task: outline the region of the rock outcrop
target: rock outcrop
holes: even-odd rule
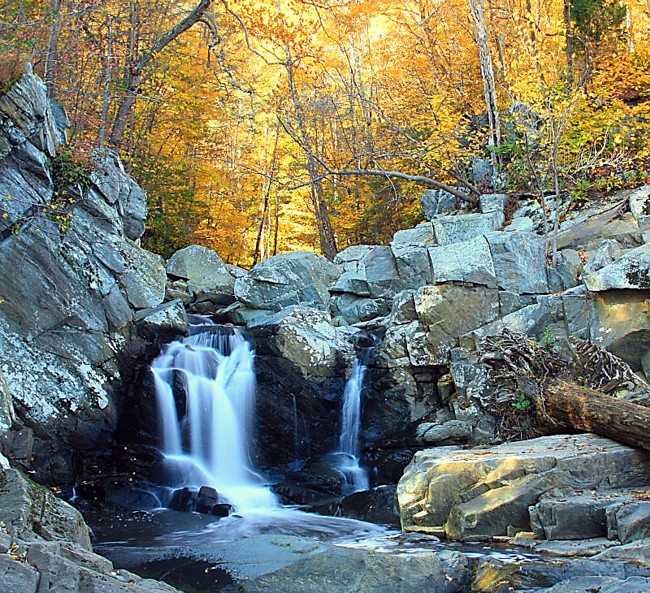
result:
[[[162,258],[142,249],[137,243],[145,229],[146,195],[125,171],[118,157],[109,151],[95,155],[93,164],[87,169],[59,153],[66,123],[59,107],[47,99],[42,81],[28,72],[0,100],[0,134],[1,140],[0,189],[0,368],[5,403],[1,420],[3,449],[14,461],[47,483],[72,481],[82,455],[105,447],[115,427],[119,408],[116,386],[121,382],[121,363],[133,332],[133,314],[162,304],[165,294],[166,276]],[[79,167],[77,182],[68,184],[53,175],[53,167]]]
[[[533,531],[548,539],[584,539],[607,536],[605,517],[608,508],[613,515],[622,502],[610,492],[643,488],[650,484],[650,456],[646,453],[591,435],[564,436],[559,435],[505,444],[491,448],[481,447],[464,450],[452,447],[442,447],[418,451],[397,487],[403,529],[443,533],[451,539],[473,540]],[[600,493],[600,499],[583,499],[582,507],[575,495],[584,492]],[[613,526],[609,531],[610,536],[616,531]],[[646,537],[641,529],[639,539]],[[566,510],[560,511],[562,500]]]
[[[92,552],[89,531],[80,513],[68,504],[56,498],[48,489],[29,480],[16,470],[9,468],[6,458],[0,455],[0,593],[39,593],[43,591],[56,591],[62,593],[85,593],[89,591],[101,591],[105,593],[176,593],[175,589],[164,583],[142,578],[124,570],[116,570],[110,561]]]

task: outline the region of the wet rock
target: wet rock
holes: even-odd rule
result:
[[[417,452],[397,487],[403,529],[415,531],[443,526],[448,537],[458,539],[504,535],[512,531],[530,531],[529,508],[554,489],[568,493],[578,490],[597,490],[641,486],[650,482],[650,468],[647,454],[592,435],[563,436],[559,435],[486,448],[482,447],[465,450],[452,447],[442,447]]]
[[[626,579],[620,579],[603,576],[590,576],[588,577],[576,577],[562,581],[550,588],[540,591],[540,593],[591,593],[594,591],[601,593],[628,593],[632,591],[636,593],[650,593],[650,577],[630,577]]]
[[[396,493],[396,485],[385,485],[383,486],[378,486],[369,490],[358,492],[345,497],[341,502],[341,509],[344,516],[371,522],[377,524],[395,526],[399,526],[399,513],[397,508]]]
[[[422,552],[413,554],[385,553],[353,548],[328,547],[324,550],[303,554],[303,558],[293,564],[241,582],[242,590],[247,593],[275,593],[280,590],[286,593],[314,593],[325,590],[333,593],[350,591],[351,586],[356,592],[391,593],[398,591],[405,593],[413,593],[430,590],[442,593],[452,593],[467,585],[469,575],[466,563],[454,562],[453,553],[446,555],[433,552]]]
[[[187,317],[183,303],[179,300],[175,300],[151,309],[146,309],[138,312],[134,317],[138,332],[142,337],[157,340],[161,343],[168,342],[178,338],[178,337],[187,335],[188,331],[188,324]]]

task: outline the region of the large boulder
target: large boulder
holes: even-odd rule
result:
[[[296,252],[272,257],[254,266],[247,275],[236,280],[234,290],[236,298],[250,308],[277,311],[291,305],[303,305],[317,309],[326,310],[330,299],[329,288],[336,280],[340,273],[339,267],[317,254],[309,252]]]
[[[209,292],[233,294],[235,279],[231,274],[218,254],[212,250],[199,245],[192,245],[175,252],[167,262],[166,269],[168,275],[187,281],[187,287],[190,292]]]
[[[647,486],[650,482],[650,454],[621,445],[604,438],[585,434],[573,436],[557,435],[491,447],[481,447],[463,450],[457,447],[443,447],[419,451],[405,471],[397,492],[403,529],[414,531],[443,531],[449,538],[462,540],[507,535],[531,530],[530,508],[550,493],[568,496],[576,491],[606,490]]]
[[[440,245],[445,245],[465,241],[498,230],[503,223],[503,213],[491,212],[486,214],[478,213],[465,214],[454,216],[436,218],[433,222],[435,242]]]
[[[331,318],[327,312],[298,306],[290,306],[277,313],[263,318],[249,325],[248,329],[256,338],[265,340],[265,347],[275,354],[292,363],[303,377],[310,380],[322,380],[337,376],[346,365],[346,358],[342,354],[345,350],[344,342],[331,324]],[[347,343],[348,351],[351,345]]]
[[[629,251],[615,261],[586,276],[584,281],[589,291],[598,292],[620,289],[650,289],[650,245],[647,244]]]
[[[543,294],[549,291],[546,270],[546,256],[543,238],[532,233],[520,232],[492,232],[472,239],[429,249],[433,267],[435,283],[462,282],[500,288],[518,294]]]

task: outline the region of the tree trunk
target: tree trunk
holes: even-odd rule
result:
[[[149,65],[158,53],[162,51],[172,42],[202,19],[207,12],[213,0],[201,0],[198,4],[189,14],[153,43],[151,47],[138,58],[133,60],[128,66],[129,70],[126,79],[126,89],[117,113],[109,140],[110,144],[117,148],[121,145],[126,125],[131,116],[143,77],[144,71]]]
[[[53,97],[55,93],[54,90],[55,74],[58,64],[58,44],[61,28],[62,21],[61,8],[61,0],[51,0],[52,21],[44,70],[44,81],[49,96]]]
[[[489,145],[492,149],[492,160],[496,170],[498,163],[498,156],[494,149],[498,148],[501,144],[500,123],[494,69],[488,39],[488,32],[483,9],[482,0],[469,0],[470,10],[476,25],[476,34],[475,38],[479,53],[481,73],[484,90],[484,98],[487,110],[489,130]]]
[[[564,12],[563,10],[565,28],[566,28],[565,38],[566,48],[565,48],[567,72],[567,85],[570,86],[574,80],[574,64],[573,60],[574,48],[574,37],[572,27],[572,19],[571,14],[572,0],[564,0]]]
[[[294,114],[297,121],[299,133],[299,143],[306,156],[306,164],[311,183],[311,199],[318,227],[320,248],[324,256],[332,262],[337,253],[336,237],[331,222],[327,205],[325,201],[322,181],[323,177],[319,170],[318,160],[314,151],[312,138],[308,128],[305,113],[296,84],[293,58],[289,46],[285,41],[285,61],[284,66],[286,70],[289,84],[291,99],[294,109]]]
[[[551,426],[566,429],[573,429],[595,433],[634,447],[650,450],[650,408],[615,398],[565,380],[560,380],[545,388],[543,397],[536,402],[538,418]]]

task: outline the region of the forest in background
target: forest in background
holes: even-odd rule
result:
[[[96,149],[116,149],[149,196],[149,220],[145,246],[165,256],[188,244],[199,243],[215,249],[227,262],[248,266],[278,253],[308,248],[330,257],[351,244],[388,242],[395,230],[413,225],[421,218],[418,198],[424,187],[449,186],[472,203],[475,193],[494,189],[517,193],[570,193],[577,204],[610,190],[647,182],[650,165],[650,0],[205,0],[189,2],[150,0],[0,0],[0,90],[9,88],[27,59],[70,115],[70,159],[84,161]],[[473,167],[489,164],[495,172],[487,177],[472,174]]]

